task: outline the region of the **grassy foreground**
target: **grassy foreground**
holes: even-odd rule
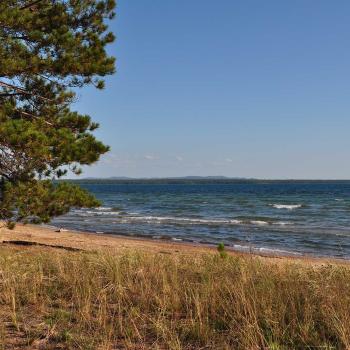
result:
[[[0,348],[5,349],[276,349],[350,349],[350,267],[339,265],[316,265],[287,262],[276,263],[255,257],[228,256],[223,258],[212,254],[185,255],[153,254],[134,250],[126,253],[100,252],[68,252],[55,249],[34,247],[28,248],[0,247]]]

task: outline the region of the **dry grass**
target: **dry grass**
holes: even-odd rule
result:
[[[145,253],[139,250],[125,253],[102,252],[98,253],[68,252],[47,248],[21,248],[1,247],[0,252],[0,348],[7,349],[233,349],[350,349],[350,268],[339,265],[314,266],[289,262],[279,264],[252,257],[241,257],[197,254],[192,256]]]

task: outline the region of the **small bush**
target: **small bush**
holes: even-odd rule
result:
[[[219,253],[221,258],[226,258],[227,256],[227,254],[224,243],[219,243],[217,247],[217,249]]]

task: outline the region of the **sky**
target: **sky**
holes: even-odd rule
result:
[[[111,151],[93,166],[85,167],[83,177],[127,176],[132,177],[210,176],[221,175],[233,177],[316,179],[350,179],[350,5],[350,1],[298,0],[289,1],[273,0],[221,0],[217,1],[199,0],[151,0],[119,0],[116,18],[109,27],[118,37],[107,51],[117,57],[117,74],[106,79],[106,90],[100,91],[89,87],[78,91],[78,101],[73,108],[87,114],[102,125],[95,135],[111,147]]]

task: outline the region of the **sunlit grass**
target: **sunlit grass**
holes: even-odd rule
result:
[[[343,349],[350,348],[350,269],[340,265],[315,266],[286,262],[273,263],[259,258],[212,255],[181,255],[155,254],[132,251],[125,253],[103,252],[99,253],[67,252],[46,248],[0,248],[0,340],[3,349],[26,347],[49,349],[304,349],[310,348]]]

